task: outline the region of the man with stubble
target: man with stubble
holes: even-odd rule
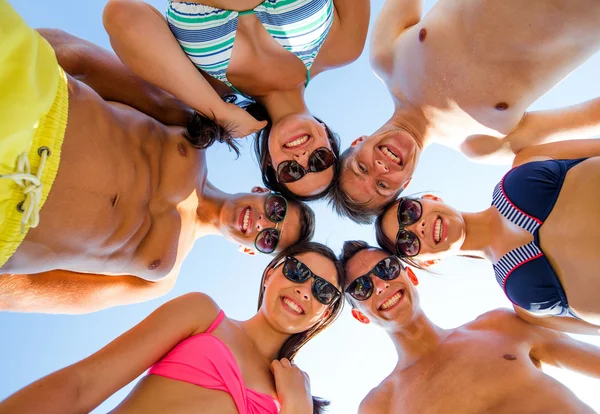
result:
[[[19,155],[18,160],[0,158],[0,310],[37,312],[82,313],[151,299],[166,293],[175,283],[182,263],[197,238],[213,234],[221,235],[238,244],[245,253],[273,253],[297,242],[310,239],[314,231],[314,213],[306,205],[286,200],[256,186],[251,193],[227,194],[214,187],[207,179],[205,151],[198,149],[197,138],[208,132],[218,138],[222,133],[213,121],[193,114],[192,110],[171,96],[136,77],[111,53],[91,43],[58,30],[39,29],[39,34],[28,27],[5,0],[0,0],[0,26],[4,32],[0,45],[0,87],[10,98],[0,99],[3,123],[0,127],[0,143],[3,148],[2,157],[9,158],[3,150],[20,144],[28,126],[15,126],[20,116],[27,116],[26,100],[32,105],[44,95],[43,81],[48,74],[59,77],[68,106],[62,105],[62,116],[44,117],[34,124],[34,146]],[[54,126],[66,118],[63,132]],[[48,144],[36,142],[49,136],[53,139]],[[51,181],[45,179],[53,167],[55,175]]]
[[[600,134],[600,98],[566,108],[528,112],[531,105],[600,49],[600,3],[596,0],[502,0],[438,0],[429,12],[423,16],[423,0],[386,0],[373,27],[370,45],[371,65],[390,93],[395,108],[391,118],[371,135],[358,137],[341,156],[342,172],[338,192],[331,197],[337,211],[359,222],[369,222],[386,203],[394,199],[411,179],[425,146],[436,143],[457,149],[470,158],[489,163],[501,161],[509,164],[517,153],[527,147],[558,140],[588,138]],[[440,165],[440,173],[452,166]]]
[[[481,414],[535,414],[595,413],[592,409],[581,401],[566,387],[540,370],[542,363],[573,370],[600,379],[600,348],[577,341],[562,333],[526,323],[509,310],[498,309],[485,313],[473,321],[453,329],[442,329],[429,320],[420,307],[416,275],[408,268],[404,268],[398,258],[360,241],[346,241],[341,257],[347,274],[345,296],[353,306],[352,315],[362,323],[372,322],[386,331],[397,351],[398,361],[390,374],[366,396],[359,408],[359,414],[437,414]]]

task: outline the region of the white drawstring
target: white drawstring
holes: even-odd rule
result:
[[[35,228],[39,223],[39,206],[42,196],[43,186],[41,179],[46,160],[49,155],[49,150],[43,146],[38,152],[41,157],[40,165],[35,175],[31,173],[29,161],[26,153],[20,154],[17,160],[17,168],[15,173],[9,174],[0,174],[0,178],[5,178],[12,179],[18,186],[22,188],[25,198],[23,202],[18,205],[19,211],[23,213],[21,219],[21,232],[25,233],[27,223],[31,228]]]

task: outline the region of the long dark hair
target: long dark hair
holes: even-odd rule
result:
[[[298,195],[290,191],[285,184],[280,183],[277,179],[275,170],[271,163],[268,147],[268,142],[272,126],[271,119],[265,107],[260,104],[253,101],[249,101],[240,104],[249,113],[255,118],[260,121],[264,120],[268,121],[268,125],[256,134],[254,145],[254,150],[261,172],[263,182],[266,187],[283,195],[287,198],[294,199],[301,201],[311,201],[323,198],[328,195],[337,184],[341,173],[341,163],[339,162],[340,152],[340,137],[332,131],[319,118],[315,117],[317,121],[325,125],[326,133],[336,160],[333,166],[334,170],[332,181],[324,190],[317,194],[305,196]]]
[[[213,145],[215,141],[227,144],[230,150],[233,150],[238,158],[240,154],[238,142],[231,135],[232,130],[226,126],[221,126],[216,118],[207,114],[202,114],[195,112],[188,124],[184,136],[194,148],[204,150]],[[236,99],[234,95],[227,95],[222,98],[226,103],[234,103]]]
[[[332,250],[326,246],[322,244],[314,242],[306,242],[291,246],[278,254],[269,264],[265,269],[261,280],[260,289],[258,300],[258,310],[261,307],[265,290],[264,285],[265,279],[267,274],[282,257],[289,256],[295,256],[304,253],[311,252],[316,253],[332,261],[336,267],[338,285],[343,289],[345,285],[345,274],[343,266]],[[305,331],[291,335],[279,351],[278,359],[286,358],[292,361],[300,349],[314,337],[332,324],[340,314],[343,308],[344,300],[341,298],[330,306],[330,313],[314,325]],[[329,401],[313,396],[313,414],[321,414],[330,403]]]

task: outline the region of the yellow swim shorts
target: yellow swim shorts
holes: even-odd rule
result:
[[[54,51],[48,42],[26,24],[6,0],[0,0],[0,267],[6,263],[22,242],[29,228],[37,226],[39,219],[39,213],[48,195],[58,171],[62,146],[68,118],[68,92],[66,75],[58,64]]]

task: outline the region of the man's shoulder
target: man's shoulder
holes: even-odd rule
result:
[[[504,328],[508,328],[517,324],[522,324],[523,322],[516,314],[513,310],[504,308],[498,308],[482,314],[472,321],[462,326],[469,329],[483,330],[488,329],[502,330]]]
[[[358,411],[359,414],[379,414],[388,412],[387,406],[388,406],[394,388],[393,381],[390,377],[386,377],[377,387],[373,388],[361,402]]]

